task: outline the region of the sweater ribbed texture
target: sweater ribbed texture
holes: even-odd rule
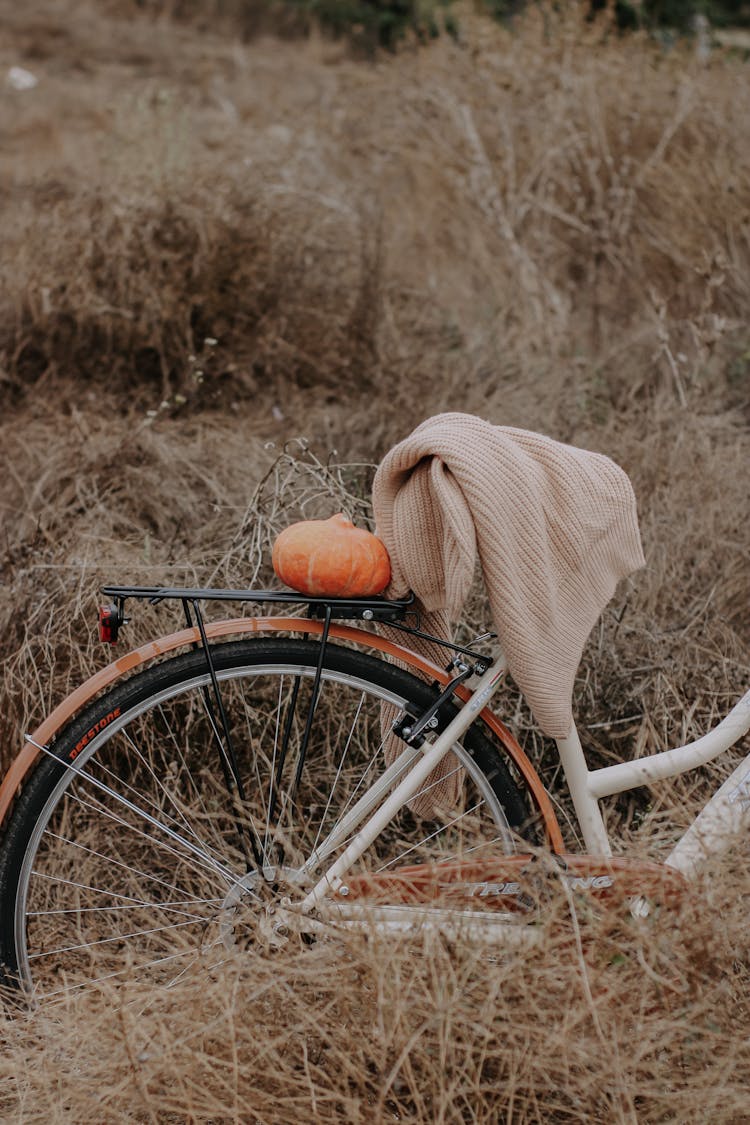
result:
[[[608,457],[560,443],[538,433],[492,425],[472,415],[453,413],[430,417],[385,456],[374,477],[373,498],[377,532],[387,547],[393,568],[389,596],[400,597],[413,590],[421,610],[424,629],[447,638],[469,592],[478,555],[496,631],[511,675],[525,697],[541,729],[550,737],[565,737],[571,728],[573,682],[587,637],[619,580],[644,564],[634,495],[628,475]],[[424,816],[436,798],[448,799],[448,790],[437,786],[412,806]],[[412,646],[437,663],[445,665],[445,651],[422,643]],[[455,758],[443,764],[442,775],[455,768]]]

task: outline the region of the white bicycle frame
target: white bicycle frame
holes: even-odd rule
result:
[[[437,739],[422,750],[405,751],[360,800],[333,833],[316,850],[305,866],[311,871],[359,827],[353,839],[304,899],[300,909],[309,914],[330,894],[346,895],[344,876],[396,814],[418,792],[428,776],[475,719],[497,689],[506,671],[506,661],[501,655],[480,679],[474,694]],[[749,690],[716,728],[694,742],[670,750],[595,770],[589,771],[575,724],[566,738],[556,741],[586,850],[593,856],[607,857],[613,854],[598,803],[602,798],[679,774],[709,763],[735,744],[750,728],[750,694]],[[709,855],[716,855],[730,848],[733,837],[750,819],[750,752],[702,809],[664,862],[690,878]]]

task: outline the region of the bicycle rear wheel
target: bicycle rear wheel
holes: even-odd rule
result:
[[[436,689],[391,664],[351,649],[328,645],[315,709],[310,704],[320,647],[308,641],[256,639],[215,645],[212,652],[235,755],[230,764],[203,651],[193,651],[148,668],[100,697],[66,727],[39,761],[14,810],[0,849],[0,949],[6,977],[43,999],[95,981],[134,972],[141,978],[169,984],[196,966],[209,966],[266,940],[259,927],[270,899],[302,897],[350,839],[343,818],[383,771],[382,703],[417,716],[435,699]],[[446,863],[515,849],[516,832],[530,816],[525,797],[509,774],[499,748],[474,727],[453,751],[468,775],[459,800],[425,822],[403,809],[363,856],[354,872],[395,872],[403,865]],[[437,734],[456,712],[448,703],[440,712]],[[318,855],[326,840],[331,844],[324,858]]]

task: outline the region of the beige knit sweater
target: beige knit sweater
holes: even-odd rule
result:
[[[571,728],[573,683],[586,639],[619,580],[644,564],[632,486],[625,472],[605,456],[563,444],[537,433],[492,425],[472,415],[453,413],[431,417],[386,455],[376,473],[372,492],[377,529],[388,550],[393,568],[389,596],[402,596],[411,589],[421,605],[424,630],[448,638],[470,588],[478,555],[496,630],[511,673],[544,733],[563,738]],[[412,806],[426,816],[436,797],[449,800],[454,784],[434,788]],[[437,663],[446,664],[445,650],[414,645]],[[448,759],[440,772],[443,776],[455,768],[455,759]]]

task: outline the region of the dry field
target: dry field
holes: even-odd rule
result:
[[[372,464],[423,417],[451,408],[608,453],[633,477],[648,566],[620,591],[587,646],[576,691],[576,712],[594,765],[696,738],[750,685],[750,72],[741,52],[717,48],[706,60],[687,47],[671,51],[537,8],[512,34],[464,13],[461,37],[365,63],[337,43],[239,36],[232,3],[138,5],[135,0],[0,0],[0,458],[0,657],[3,669],[0,766],[8,767],[22,733],[106,656],[92,637],[98,584],[106,580],[240,585],[267,579],[271,538],[291,518],[344,509],[366,519]],[[536,951],[493,958],[469,946],[359,937],[237,962],[164,992],[132,982],[99,988],[32,1014],[0,1014],[0,1119],[24,1122],[745,1122],[750,1120],[750,881],[747,846],[708,875],[686,907],[638,926],[624,917],[574,912],[565,894],[553,894]],[[630,847],[657,856],[731,762],[614,803],[607,814]],[[565,811],[554,755],[510,692],[504,711]],[[172,625],[164,609],[144,611],[128,633],[132,641]],[[28,69],[39,82],[25,91],[5,84],[11,66]],[[467,627],[487,620],[480,591],[467,610]]]

